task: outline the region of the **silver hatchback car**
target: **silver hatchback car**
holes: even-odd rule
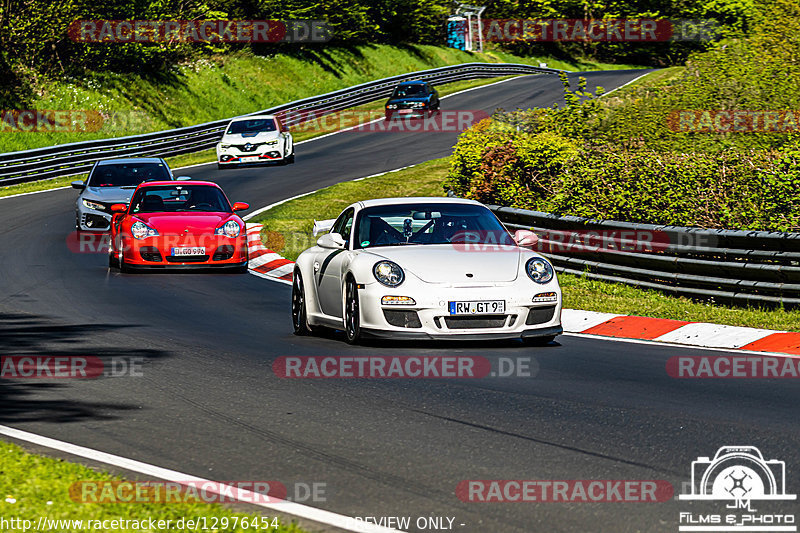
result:
[[[126,158],[104,160],[96,162],[86,181],[73,181],[72,187],[81,191],[76,202],[76,229],[80,231],[106,231],[110,230],[111,208],[113,204],[128,204],[132,194],[139,184],[146,181],[168,181],[175,180],[172,171],[162,158]]]

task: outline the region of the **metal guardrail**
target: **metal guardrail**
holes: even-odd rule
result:
[[[530,229],[540,236],[539,250],[551,260],[557,271],[597,279],[659,290],[698,299],[712,299],[741,304],[800,306],[800,233],[708,229],[596,220],[495,206],[489,207],[509,229]]]
[[[213,148],[221,137],[224,129],[231,119],[225,119],[176,129],[131,136],[66,144],[43,148],[0,154],[0,185],[7,185],[62,176],[69,176],[88,172],[96,161],[116,157],[166,157]],[[292,102],[249,114],[285,114],[297,111],[295,116],[289,115],[286,125],[291,126],[303,120],[303,112],[313,111],[317,116],[338,111],[389,96],[397,84],[402,81],[421,79],[438,84],[454,81],[520,74],[559,73],[560,70],[521,64],[466,63],[459,65],[414,72],[373,81],[337,91]]]

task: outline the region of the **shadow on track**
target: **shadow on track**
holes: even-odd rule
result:
[[[109,368],[111,360],[131,360],[131,349],[99,345],[92,342],[93,338],[102,334],[136,326],[126,325],[99,324],[57,325],[50,317],[12,313],[0,313],[0,356],[5,363],[7,357],[24,356],[66,357],[91,356],[102,360],[104,369]],[[138,406],[124,403],[112,403],[94,402],[89,399],[78,401],[58,398],[52,394],[92,379],[24,378],[8,379],[0,376],[0,423],[14,423],[31,421],[68,422],[87,420],[108,420],[118,418],[114,412],[138,409]],[[155,350],[139,349],[134,351],[136,358],[141,358],[143,365],[160,358],[169,357],[168,353]],[[120,379],[102,376],[95,379]]]

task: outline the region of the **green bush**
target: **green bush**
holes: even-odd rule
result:
[[[477,131],[469,131],[458,140],[446,186],[458,195],[488,203],[560,214],[637,222],[718,228],[791,231],[800,230],[800,212],[797,208],[800,188],[800,151],[726,151],[714,154],[661,152],[647,149],[620,149],[607,145],[586,144],[579,146],[569,139],[547,132],[532,133],[491,129],[491,123],[478,126],[490,134],[480,136]]]

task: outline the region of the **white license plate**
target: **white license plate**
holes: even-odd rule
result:
[[[206,255],[206,251],[205,247],[174,247],[170,250],[173,257],[189,256],[201,256]]]
[[[242,157],[240,160],[243,162],[255,162],[259,161],[260,158],[257,156],[245,156],[247,157]]]
[[[505,313],[505,300],[488,300],[486,301],[449,301],[449,311],[450,315],[464,315],[487,314],[501,314]]]
[[[411,109],[402,109],[397,112],[402,115],[406,114],[410,114],[414,111]]]

